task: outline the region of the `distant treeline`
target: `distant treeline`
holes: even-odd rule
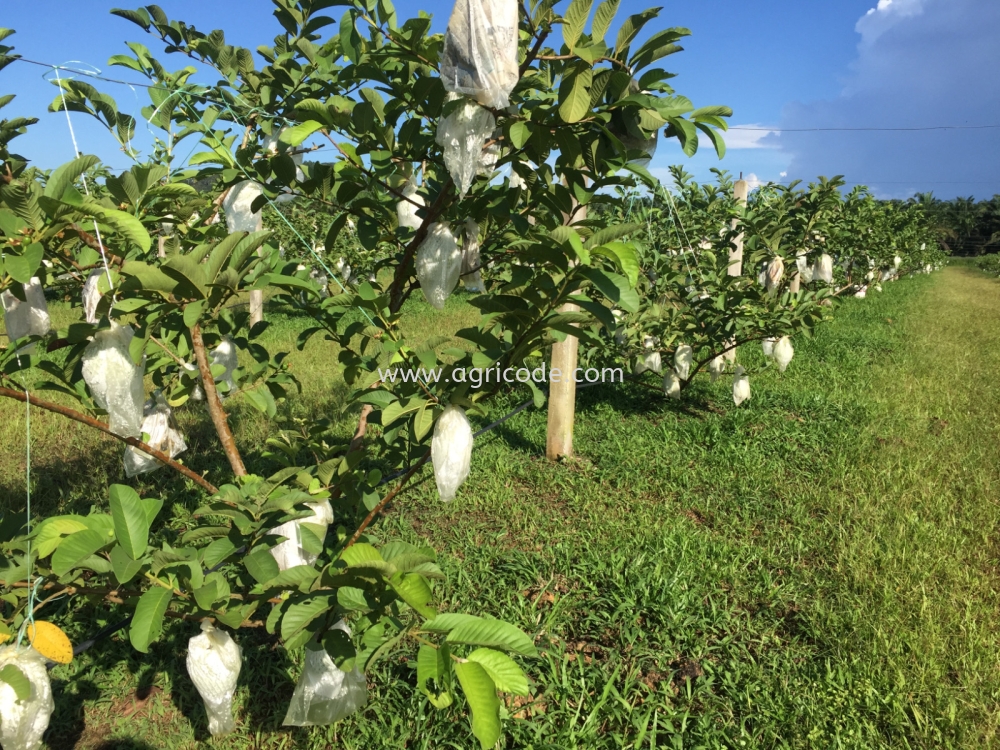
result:
[[[953,199],[946,201],[935,198],[932,193],[922,193],[909,200],[923,205],[930,221],[939,236],[939,242],[954,255],[977,256],[1000,251],[1000,195],[995,195],[989,200],[975,201],[973,197]]]

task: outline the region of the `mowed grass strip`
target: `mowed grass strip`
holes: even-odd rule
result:
[[[795,339],[796,357],[782,376],[755,346],[739,354],[751,371],[752,399],[739,409],[732,405],[729,380],[700,384],[679,404],[636,386],[594,387],[578,395],[577,459],[556,465],[544,461],[545,412],[526,411],[478,441],[471,477],[453,504],[440,505],[427,470],[418,489],[402,498],[376,532],[384,538],[428,539],[440,549],[449,579],[439,590],[445,609],[484,612],[516,622],[534,636],[544,656],[526,664],[533,679],[531,698],[507,703],[507,748],[830,747],[887,748],[989,747],[996,744],[998,679],[996,600],[1000,401],[1000,282],[958,266],[893,284],[864,300],[848,300],[814,339]],[[204,711],[184,672],[183,653],[193,626],[173,623],[166,639],[140,660],[120,638],[97,647],[71,666],[54,669],[58,705],[48,745],[92,747],[117,737],[135,747],[193,747],[206,736]],[[335,727],[291,730],[279,727],[301,663],[260,632],[241,633],[245,661],[236,700],[239,732],[212,745],[226,748],[472,748],[465,718],[438,712],[416,694],[407,653],[392,656],[370,674],[372,701],[364,712]],[[98,456],[65,447],[65,458],[92,465],[89,477],[66,477],[58,505],[104,502],[101,491],[121,474],[119,447],[97,441]],[[315,342],[292,360],[306,390],[295,412],[332,415],[339,386],[330,380],[332,345]],[[429,332],[476,315],[457,299],[443,314],[413,304],[411,324]],[[250,452],[259,451],[271,425],[238,405],[235,417]],[[24,447],[15,412],[3,404],[5,457]],[[93,633],[108,614],[82,610],[73,629],[81,638]],[[303,321],[279,317],[269,334],[293,341]],[[24,491],[15,460],[3,463],[3,486]],[[149,490],[168,491],[178,485],[161,471],[143,480]],[[55,456],[35,447],[41,465],[55,471]],[[192,450],[189,464],[208,458]]]

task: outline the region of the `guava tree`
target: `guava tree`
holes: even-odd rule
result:
[[[142,652],[160,636],[165,616],[233,628],[263,626],[289,649],[302,648],[351,675],[400,648],[416,651],[416,687],[443,710],[463,695],[475,736],[488,748],[501,736],[498,692],[525,693],[528,681],[516,658],[536,655],[533,637],[490,616],[488,602],[475,613],[439,612],[433,590],[441,574],[433,549],[372,537],[371,526],[390,502],[398,504],[432,455],[435,468],[469,461],[441,424],[443,415],[485,414],[484,401],[508,386],[496,380],[478,385],[448,376],[460,367],[506,369],[542,355],[554,339],[612,319],[609,307],[633,300],[641,262],[616,209],[622,188],[654,183],[641,164],[661,130],[693,153],[702,132],[720,148],[726,108],[696,109],[665,82],[671,75],[652,64],[677,50],[685,29],[658,29],[639,45],[636,37],[659,16],[653,9],[616,21],[618,3],[574,1],[560,13],[550,1],[517,8],[514,75],[506,103],[446,91],[440,63],[453,42],[431,34],[427,15],[401,22],[389,1],[273,0],[280,33],[257,53],[227,44],[221,29],[205,34],[152,6],[113,12],[137,24],[164,48],[165,59],[138,42],[110,61],[148,77],[150,103],[141,113],[157,135],[151,152],[141,154],[133,141],[137,123],[107,94],[84,80],[62,78],[52,108],[95,117],[136,164],[128,171],[107,176],[97,156],[83,155],[49,173],[6,150],[30,120],[0,122],[0,291],[34,310],[35,290],[57,283],[84,296],[81,320],[58,332],[32,328],[0,352],[0,393],[113,433],[129,444],[126,465],[150,455],[177,472],[186,492],[145,499],[123,484],[89,514],[33,519],[29,533],[23,513],[8,513],[1,528],[4,632],[20,640],[31,607],[44,619],[43,596],[68,595],[131,613],[129,639]],[[349,388],[343,410],[356,421],[349,435],[325,419],[295,430],[281,405],[297,391],[284,352],[268,350],[237,299],[256,289],[314,319],[299,343],[324,335],[340,347],[336,369]],[[190,408],[212,424],[230,471],[206,477],[120,415],[122,400],[135,402],[135,379],[154,385],[148,413]],[[400,327],[402,305],[418,290],[436,303],[454,287],[458,238],[486,285],[471,301],[482,313],[479,325],[423,341],[408,340]],[[262,458],[235,440],[223,397],[236,394],[278,424],[282,470],[265,478],[254,473]],[[356,247],[366,266],[362,281],[332,277],[324,289],[299,260],[343,257],[345,246]],[[445,375],[432,382],[388,382],[386,368],[442,368]],[[37,372],[37,388],[61,393],[58,405],[22,388],[27,370]],[[298,201],[316,218],[311,237],[289,215]],[[201,83],[192,61],[214,70],[215,83]],[[260,230],[260,211],[285,230]],[[582,219],[582,206],[609,206]],[[570,301],[582,311],[559,312]],[[310,246],[322,235],[323,253]]]

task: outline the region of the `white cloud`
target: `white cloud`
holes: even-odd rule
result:
[[[762,185],[766,184],[767,181],[760,180],[755,173],[748,173],[743,179],[747,182],[749,190],[752,190]]]
[[[869,184],[879,196],[901,197],[929,189],[942,198],[973,195],[984,198],[1000,191],[1000,175],[996,174],[998,129],[885,131],[858,130],[865,128],[915,128],[994,125],[1000,122],[1000,64],[1000,3],[995,0],[881,0],[875,9],[858,20],[859,50],[840,95],[828,100],[789,104],[783,112],[781,137],[767,136],[764,142],[778,145],[789,158],[787,169],[790,179],[814,180],[817,176],[843,174],[848,182]],[[793,132],[811,128],[833,128],[839,131]]]
[[[787,177],[787,171],[783,171],[779,173],[779,177],[783,178]]]
[[[742,149],[776,148],[776,144],[762,141],[765,137],[776,132],[767,126],[757,123],[747,123],[749,124],[734,125],[724,134],[727,150]]]
[[[903,19],[921,14],[924,9],[924,0],[879,0],[877,6],[871,9],[858,20],[855,29],[862,37],[862,45],[872,44],[880,36]]]

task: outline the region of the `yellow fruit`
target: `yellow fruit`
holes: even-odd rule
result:
[[[59,627],[51,623],[37,620],[33,625],[29,624],[26,632],[31,645],[39,654],[56,663],[65,664],[70,663],[73,657],[73,647],[68,637]]]
[[[0,644],[5,643],[6,641],[11,639],[12,635],[8,632],[0,632]]]

